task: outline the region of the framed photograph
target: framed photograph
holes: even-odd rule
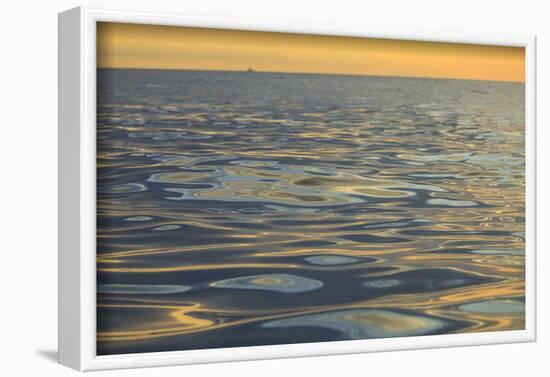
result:
[[[59,362],[79,370],[90,370],[535,341],[535,37],[478,33],[391,29],[343,23],[164,14],[79,7],[59,14]]]

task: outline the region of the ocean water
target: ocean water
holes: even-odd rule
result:
[[[146,352],[510,330],[524,328],[525,169],[524,138],[524,85],[515,83],[325,75],[261,73],[99,69],[98,74],[97,145],[97,277],[98,283],[97,354]]]

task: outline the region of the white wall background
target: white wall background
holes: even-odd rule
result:
[[[307,18],[318,20],[334,20],[388,26],[533,34],[538,35],[538,276],[538,343],[474,347],[237,363],[101,372],[104,376],[174,376],[189,375],[212,376],[295,376],[311,374],[317,376],[349,375],[408,376],[481,376],[486,375],[515,376],[524,374],[543,375],[550,369],[547,365],[550,346],[549,319],[549,264],[550,239],[548,234],[550,202],[546,193],[550,188],[546,165],[550,160],[548,121],[549,113],[550,25],[545,1],[467,0],[456,1],[426,0],[333,1],[281,0],[210,0],[190,1],[180,0],[72,1],[15,0],[4,2],[0,22],[0,92],[2,97],[0,117],[0,246],[0,291],[2,296],[0,314],[0,374],[7,376],[69,376],[77,373],[55,363],[57,340],[57,23],[57,12],[83,4],[171,12],[210,12],[255,17]]]

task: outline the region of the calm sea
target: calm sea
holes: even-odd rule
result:
[[[524,85],[516,83],[299,74],[100,69],[98,75],[97,149],[98,354],[129,353],[507,330],[524,328],[525,166],[524,139]]]

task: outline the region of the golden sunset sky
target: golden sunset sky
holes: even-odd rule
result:
[[[525,82],[525,59],[524,48],[377,39],[229,30],[115,23],[97,23],[97,66],[104,68],[191,69],[196,70],[222,70],[243,71],[251,67],[257,71],[347,74],[468,79]]]

